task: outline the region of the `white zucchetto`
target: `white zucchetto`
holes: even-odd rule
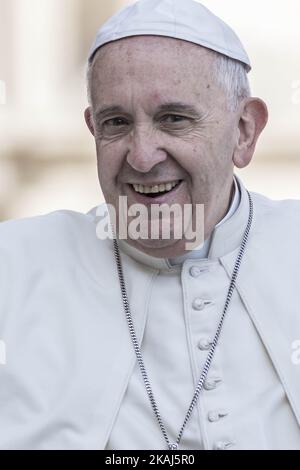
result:
[[[140,0],[122,9],[107,20],[99,30],[94,43],[90,51],[88,60],[91,63],[95,53],[100,47],[108,43],[127,37],[143,35],[151,35],[169,37],[188,41],[215,51],[245,64],[247,71],[251,70],[250,60],[240,40],[236,34],[230,27],[201,4],[193,0]]]

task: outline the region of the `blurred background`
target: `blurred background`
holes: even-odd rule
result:
[[[91,44],[98,28],[109,16],[122,6],[132,2],[126,0],[0,0],[0,220],[38,215],[58,209],[67,209],[86,212],[103,201],[97,178],[96,158],[93,140],[85,125],[83,113],[87,103],[85,87],[85,62]],[[254,0],[247,2],[236,0],[202,0],[203,4],[230,24],[240,37],[251,58],[253,67],[250,77],[253,94],[264,99],[269,108],[270,118],[268,126],[259,142],[254,160],[248,168],[237,173],[251,190],[263,193],[275,199],[288,198],[300,198],[300,84],[300,0]]]

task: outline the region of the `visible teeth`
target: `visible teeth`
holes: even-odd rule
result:
[[[174,187],[178,185],[179,181],[175,181],[171,183],[162,184],[151,186],[146,186],[139,184],[134,184],[133,186],[136,192],[143,194],[147,194],[151,193],[155,194],[156,193],[167,192],[171,191]]]

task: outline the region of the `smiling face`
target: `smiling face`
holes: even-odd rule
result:
[[[204,204],[205,226],[205,238],[210,234],[214,227],[223,217],[228,209],[233,181],[233,153],[238,137],[238,122],[237,113],[228,111],[226,94],[212,77],[214,56],[205,48],[177,39],[149,36],[130,37],[108,44],[99,50],[93,64],[92,79],[92,109],[87,110],[86,119],[95,137],[97,153],[99,180],[106,202],[119,209],[119,196],[128,196],[128,206],[137,203],[149,205],[154,203],[181,204]],[[174,240],[127,240],[133,246],[153,256],[164,257],[178,256],[186,250],[184,240]],[[161,196],[156,195],[158,191],[165,191]]]

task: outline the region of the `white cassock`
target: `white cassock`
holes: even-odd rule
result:
[[[162,449],[166,446],[150,405],[136,361],[123,308],[111,240],[100,241],[96,236],[95,210],[86,215],[69,211],[59,211],[45,216],[3,223],[0,227],[0,339],[6,351],[5,364],[0,362],[0,449]],[[300,350],[300,286],[300,204],[297,200],[276,202],[252,193],[254,204],[254,222],[232,300],[206,383],[183,435],[180,449],[300,449]],[[175,441],[191,400],[223,309],[233,268],[248,219],[249,203],[246,191],[239,179],[239,203],[214,230],[208,249],[208,257],[187,257],[171,261],[148,256],[120,241],[121,255],[132,315],[156,400],[171,441]]]

